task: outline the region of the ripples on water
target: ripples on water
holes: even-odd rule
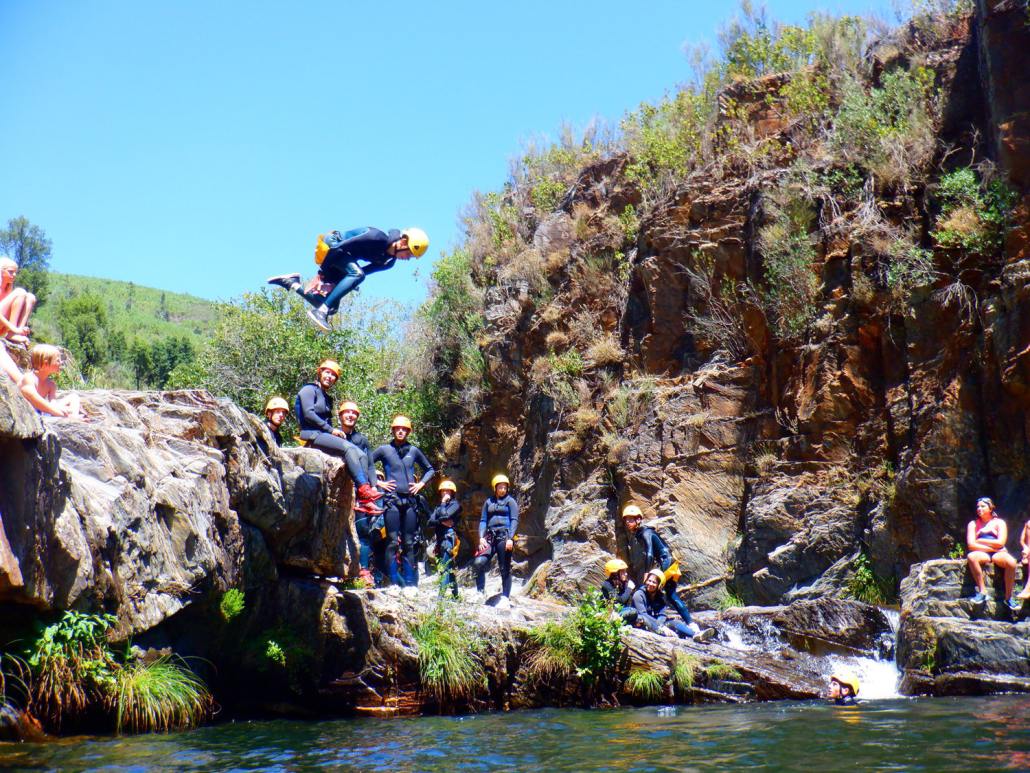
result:
[[[293,771],[313,769],[379,771],[530,770],[574,771],[599,770],[679,771],[755,767],[760,769],[863,770],[1030,769],[1030,697],[1001,696],[984,698],[872,701],[850,709],[818,703],[771,703],[740,706],[663,707],[611,710],[550,710],[458,717],[335,720],[318,722],[283,721],[237,722],[174,735],[103,739],[72,739],[45,745],[0,745],[0,766],[4,769],[102,770],[119,771],[169,770],[182,771],[243,770]]]

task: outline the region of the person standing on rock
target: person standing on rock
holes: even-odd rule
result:
[[[519,507],[517,501],[509,493],[510,481],[505,474],[496,474],[490,483],[494,493],[484,502],[479,527],[479,537],[480,541],[473,567],[476,572],[477,592],[485,593],[486,573],[492,557],[496,556],[502,581],[502,598],[498,605],[502,608],[508,608],[511,588],[511,565],[514,545],[513,538],[517,530],[519,519]]]
[[[638,505],[630,504],[623,509],[623,519],[627,528],[642,547],[645,553],[644,569],[658,568],[663,572],[665,594],[669,603],[681,616],[686,625],[692,624],[692,615],[677,592],[677,583],[681,575],[677,563],[673,558],[667,545],[654,528],[642,525],[642,512]]]
[[[666,615],[667,600],[661,589],[667,581],[664,574],[659,569],[651,569],[645,574],[643,585],[634,592],[632,597],[633,607],[636,612],[636,625],[663,636],[684,638],[693,637],[697,639],[702,635],[696,624],[675,619],[671,619]]]
[[[285,399],[278,396],[274,396],[267,401],[264,410],[266,419],[264,423],[266,427],[272,435],[277,446],[281,446],[283,441],[280,432],[280,428],[289,412],[289,406]]]
[[[1005,521],[997,516],[993,502],[990,498],[982,497],[976,502],[976,518],[967,524],[967,545],[969,552],[967,562],[971,576],[977,589],[972,599],[974,604],[983,604],[987,599],[983,565],[992,563],[1003,570],[1006,603],[1011,609],[1018,610],[1022,603],[1013,596],[1016,564],[1016,560],[1006,549],[1008,533]]]
[[[454,568],[460,543],[456,530],[457,521],[462,507],[456,496],[456,486],[451,480],[442,480],[438,487],[441,500],[428,519],[428,525],[435,530],[435,552],[441,574],[440,597],[450,588],[454,599],[458,599],[458,588]]]
[[[369,481],[377,480],[377,473],[372,456],[372,450],[366,436],[356,428],[356,423],[360,416],[360,409],[354,401],[344,401],[338,411],[343,438],[362,451],[364,471]],[[359,560],[362,578],[374,584],[374,576],[372,570],[374,552],[373,547],[374,540],[373,525],[379,514],[363,511],[355,511],[355,528],[359,541]]]
[[[601,586],[601,592],[604,599],[609,602],[613,603],[624,624],[631,625],[636,622],[637,612],[632,605],[632,597],[636,589],[635,583],[629,578],[628,565],[620,559],[612,559],[607,561],[604,568],[606,579]]]
[[[385,551],[386,568],[392,582],[403,587],[418,587],[418,574],[415,550],[416,531],[420,528],[418,503],[416,497],[436,472],[421,450],[407,441],[413,429],[410,419],[402,415],[396,415],[391,424],[392,441],[380,446],[373,453],[373,462],[382,462],[386,478],[380,487],[394,495],[394,501],[385,513],[387,540]],[[417,476],[416,468],[421,468],[421,477]]]
[[[319,237],[315,253],[315,261],[320,267],[315,279],[305,288],[298,273],[270,277],[266,282],[297,293],[314,307],[307,312],[309,319],[319,328],[326,331],[330,329],[328,317],[336,313],[342,299],[361,284],[367,275],[392,268],[396,261],[422,257],[428,249],[429,241],[425,232],[417,228],[385,232],[369,226],[344,232],[334,231]]]
[[[358,502],[354,509],[361,512],[376,514],[382,512],[374,503],[383,496],[370,482],[366,469],[364,453],[359,448],[346,440],[343,430],[334,428],[332,424],[333,400],[329,392],[338,379],[341,372],[339,364],[333,360],[325,360],[317,368],[315,381],[301,387],[296,400],[296,410],[301,440],[308,446],[343,459],[357,489]]]

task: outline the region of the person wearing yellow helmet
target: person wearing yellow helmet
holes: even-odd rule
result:
[[[295,406],[300,437],[308,446],[343,459],[357,489],[357,503],[353,509],[375,515],[383,511],[373,503],[383,495],[372,484],[366,464],[365,454],[356,446],[348,441],[343,430],[335,428],[332,423],[333,409],[333,399],[330,392],[342,372],[340,365],[335,360],[327,359],[320,363],[316,371],[316,380],[303,386],[297,395]]]
[[[510,482],[506,474],[497,474],[492,478],[491,485],[494,493],[484,502],[479,527],[480,544],[473,565],[476,575],[477,590],[481,593],[485,593],[485,577],[492,557],[496,555],[502,582],[502,599],[498,606],[507,607],[511,589],[511,566],[514,544],[513,538],[517,531],[519,519],[519,507],[517,501],[509,493]]]
[[[614,605],[624,623],[630,625],[634,623],[638,615],[632,604],[632,597],[636,587],[629,577],[628,566],[625,561],[616,558],[605,562],[604,570],[606,577],[601,586],[601,593],[604,599]]]
[[[460,541],[456,530],[457,520],[460,514],[461,506],[457,498],[457,487],[451,480],[443,480],[439,485],[440,503],[433,511],[428,521],[428,526],[435,529],[435,551],[441,572],[440,595],[443,596],[447,588],[450,588],[453,598],[458,599],[458,588],[454,568]]]
[[[386,509],[385,518],[387,533],[386,564],[392,582],[403,586],[418,586],[418,574],[415,544],[421,529],[419,521],[419,503],[417,498],[424,487],[435,475],[435,471],[425,454],[408,440],[412,430],[412,422],[407,416],[396,415],[391,423],[391,441],[376,448],[373,452],[373,461],[382,463],[387,480],[379,485],[393,495],[391,506]],[[398,571],[398,554],[400,567]]]
[[[313,308],[308,310],[308,317],[319,328],[329,331],[328,317],[336,313],[342,299],[361,284],[367,275],[389,269],[399,260],[422,257],[428,249],[429,239],[425,232],[418,228],[384,231],[369,226],[344,232],[334,231],[320,237],[320,243],[326,245],[327,251],[316,250],[316,261],[321,264],[317,274],[305,289],[299,273],[274,276],[265,281],[301,295]]]
[[[668,580],[660,569],[651,569],[645,574],[643,584],[632,595],[633,607],[637,614],[635,625],[662,636],[686,638],[693,637],[698,641],[706,641],[714,635],[714,629],[709,629],[703,636],[695,624],[688,624],[679,619],[668,617],[667,599],[661,588]]]
[[[282,446],[282,438],[280,432],[280,428],[289,412],[289,406],[284,398],[277,396],[273,396],[266,403],[264,410],[266,419],[265,423],[266,427],[272,435],[277,445]]]
[[[680,576],[677,563],[674,559],[667,544],[653,527],[642,525],[643,513],[638,505],[630,503],[623,508],[623,520],[626,527],[644,553],[643,566],[645,570],[657,569],[662,575],[665,596],[667,601],[679,614],[684,624],[693,631],[693,635],[701,632],[693,621],[689,610],[677,591],[677,583]]]
[[[859,690],[859,680],[854,675],[838,672],[830,676],[829,681],[829,699],[837,705],[855,705]]]

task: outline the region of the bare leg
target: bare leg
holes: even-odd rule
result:
[[[980,551],[973,551],[967,555],[967,562],[971,577],[979,593],[986,594],[983,572],[981,563],[991,561],[990,557],[987,553]]]
[[[26,327],[30,316],[37,302],[36,295],[25,291],[22,301],[20,312],[16,312],[17,318],[13,320],[16,325],[20,327]]]
[[[1004,574],[1005,599],[1011,599],[1014,585],[1016,564],[1015,559],[1006,551],[1002,550],[992,556],[993,563],[1003,570]]]
[[[1024,587],[1020,594],[1016,597],[1019,599],[1024,600],[1030,599],[1030,562],[1023,561],[1024,573]]]
[[[9,324],[19,329],[24,327],[24,322],[35,303],[35,297],[26,292],[23,288],[16,288],[0,301],[0,313]],[[4,334],[8,339],[23,342],[27,340],[24,336],[5,330]],[[30,305],[28,301],[29,297],[33,298]]]

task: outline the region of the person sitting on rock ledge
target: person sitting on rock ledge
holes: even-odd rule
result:
[[[632,597],[633,607],[637,614],[636,625],[663,636],[686,638],[690,637],[699,642],[707,641],[714,637],[715,630],[710,628],[702,632],[695,623],[669,618],[666,614],[667,604],[665,595],[661,592],[667,578],[659,569],[651,569],[645,574],[643,585],[634,592]]]
[[[24,349],[27,344],[31,330],[26,323],[37,302],[36,296],[20,287],[15,287],[14,283],[19,269],[17,262],[6,256],[0,256],[0,337]]]
[[[30,350],[31,369],[22,376],[19,385],[22,394],[41,415],[46,414],[58,417],[80,420],[84,418],[81,411],[79,397],[74,393],[69,393],[63,397],[57,397],[56,386],[52,378],[61,371],[61,352],[56,346],[43,344],[37,344]]]
[[[358,502],[354,509],[361,512],[377,514],[383,511],[375,505],[375,500],[382,498],[382,493],[371,484],[366,469],[364,453],[356,446],[346,440],[344,431],[332,426],[333,401],[328,392],[337,381],[341,372],[339,364],[333,360],[324,360],[316,370],[316,381],[305,385],[301,388],[296,399],[296,410],[301,439],[307,446],[344,459],[348,470],[356,486]]]
[[[455,528],[461,510],[461,506],[456,496],[456,485],[450,480],[442,480],[438,487],[442,502],[433,510],[427,525],[435,529],[435,541],[434,552],[439,563],[441,578],[439,594],[441,598],[449,587],[454,599],[458,599],[458,588],[453,566],[460,546],[460,541]]]
[[[855,676],[841,673],[836,673],[830,676],[829,695],[829,699],[836,705],[848,706],[856,704],[857,696],[859,692],[859,681]]]
[[[606,579],[601,586],[601,592],[604,599],[614,604],[616,610],[624,624],[631,625],[636,621],[637,613],[633,606],[632,598],[636,588],[628,573],[628,565],[620,559],[612,559],[607,561],[604,568]]]
[[[289,406],[285,399],[278,396],[274,396],[267,401],[264,410],[266,418],[265,425],[273,437],[278,446],[282,446],[282,438],[280,432],[280,428],[289,412]]]
[[[1021,563],[1023,567],[1024,586],[1022,590],[1016,598],[1022,601],[1030,599],[1030,519],[1024,525],[1020,536],[1021,556]]]
[[[984,497],[977,500],[976,509],[977,517],[967,525],[968,567],[977,590],[972,598],[973,604],[983,604],[987,599],[983,565],[991,562],[1004,571],[1005,603],[1012,609],[1018,609],[1021,604],[1013,595],[1016,564],[1015,558],[1005,549],[1008,535],[1006,522],[996,515],[994,503],[990,498]]]

